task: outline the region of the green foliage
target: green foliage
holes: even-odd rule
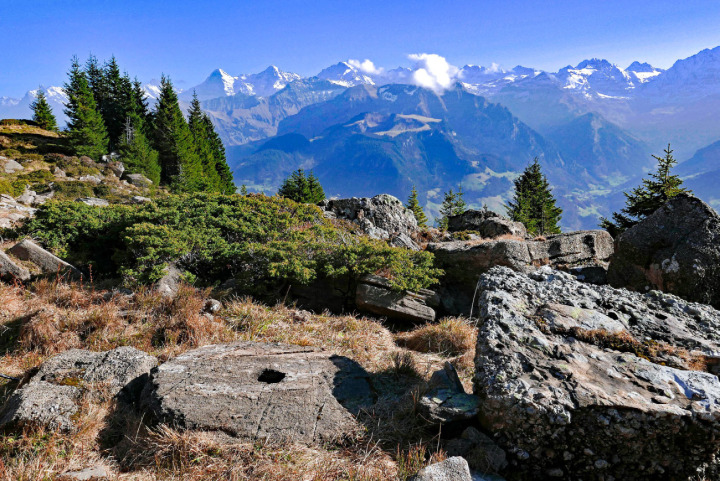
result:
[[[448,226],[448,219],[450,216],[459,215],[463,213],[467,210],[467,206],[463,198],[464,195],[461,186],[456,193],[451,189],[444,194],[444,199],[440,209],[441,218],[435,219],[440,229],[446,230]]]
[[[103,119],[98,110],[97,105],[85,73],[80,68],[77,58],[74,57],[69,74],[69,79],[64,88],[68,98],[65,112],[68,117],[68,134],[70,144],[76,155],[86,155],[96,160],[106,153],[108,145],[106,131]]]
[[[195,150],[191,131],[180,109],[177,96],[174,90],[172,83],[168,77],[162,75],[161,82],[161,91],[153,117],[154,134],[153,132],[154,148],[158,151],[161,168],[161,181],[171,186],[174,191],[185,192],[199,191],[204,189],[203,168],[199,158]]]
[[[30,106],[33,112],[33,121],[37,123],[40,128],[51,131],[57,131],[57,123],[55,117],[43,91],[38,89],[35,100],[31,104]]]
[[[376,273],[386,275],[396,289],[416,290],[434,283],[440,272],[432,267],[432,254],[391,247],[384,242],[354,235],[326,220],[317,206],[296,203],[288,199],[258,195],[245,196],[197,193],[171,196],[141,205],[113,205],[97,209],[80,203],[51,202],[42,206],[24,228],[23,233],[34,237],[56,252],[79,264],[93,263],[93,272],[109,275],[121,274],[130,285],[158,280],[169,262],[176,261],[202,283],[209,284],[234,276],[247,293],[257,294],[280,293],[291,284],[306,284],[318,278],[330,278],[353,285],[361,275]]]
[[[283,183],[278,191],[278,195],[299,203],[317,204],[325,199],[325,193],[319,181],[312,172],[306,176],[302,168],[291,174]]]
[[[656,172],[651,173],[649,179],[643,179],[641,185],[635,188],[629,193],[624,193],[626,200],[626,205],[620,212],[612,213],[613,221],[601,217],[599,226],[605,229],[614,237],[635,225],[654,212],[672,198],[681,193],[691,192],[682,186],[683,182],[679,176],[671,174],[671,169],[677,162],[672,155],[672,151],[669,144],[664,151],[665,157],[651,155],[658,163]]]
[[[509,217],[513,220],[523,223],[530,235],[560,234],[559,222],[562,214],[562,209],[556,206],[556,201],[552,193],[552,189],[541,169],[538,158],[535,159],[514,182],[515,191],[513,198],[507,206]]]
[[[422,208],[419,203],[417,191],[415,186],[413,186],[412,190],[407,203],[405,207],[412,211],[417,222],[419,227],[426,227],[428,220]]]
[[[130,173],[140,173],[144,175],[156,185],[160,183],[161,171],[158,152],[151,147],[150,143],[144,133],[144,123],[141,116],[133,111],[127,114],[126,125],[124,134],[120,140],[118,150],[124,165]]]

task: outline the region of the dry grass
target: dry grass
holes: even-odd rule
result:
[[[20,377],[52,355],[74,347],[100,351],[128,344],[157,356],[161,362],[200,345],[241,340],[277,342],[320,347],[355,359],[370,373],[380,397],[375,406],[358,417],[366,428],[366,434],[349,445],[320,447],[250,443],[228,443],[204,433],[180,432],[161,426],[149,429],[136,412],[121,412],[115,401],[96,394],[83,400],[77,420],[78,430],[68,436],[35,428],[0,436],[0,480],[60,479],[59,474],[100,463],[115,473],[111,479],[155,480],[399,480],[431,461],[443,458],[436,438],[416,413],[417,402],[433,367],[442,365],[444,358],[433,353],[417,353],[398,348],[392,334],[377,320],[347,315],[316,314],[286,306],[267,307],[247,298],[229,300],[216,316],[201,313],[209,292],[183,286],[175,299],[164,298],[150,289],[127,295],[96,289],[91,286],[44,280],[25,286],[0,284],[0,373]],[[18,384],[4,380],[0,384],[0,403]],[[469,353],[451,360],[460,367]],[[461,321],[443,320],[444,326]],[[461,341],[453,340],[452,346],[463,345]],[[453,331],[461,331],[459,323]]]
[[[428,323],[410,332],[397,335],[398,343],[414,351],[438,353],[447,356],[457,356],[465,354],[474,348],[476,340],[476,327],[466,319],[449,317],[441,320],[437,323]]]

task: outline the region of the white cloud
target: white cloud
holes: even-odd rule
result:
[[[348,60],[348,64],[357,69],[361,72],[365,74],[372,75],[378,75],[383,72],[383,68],[377,68],[371,60],[367,59],[361,62],[361,61],[353,59]]]
[[[434,90],[440,92],[450,87],[455,83],[459,71],[457,67],[450,65],[444,57],[436,54],[424,54],[412,54],[407,57],[415,63],[415,69],[412,78],[416,85]]]

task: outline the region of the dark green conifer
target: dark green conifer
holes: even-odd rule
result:
[[[279,190],[278,195],[295,201],[301,203],[307,203],[316,204],[325,199],[325,193],[319,181],[311,171],[308,177],[302,168],[294,172],[284,181]]]
[[[463,213],[467,210],[467,206],[463,198],[464,194],[461,187],[454,193],[452,188],[444,194],[443,202],[440,209],[440,218],[435,220],[439,228],[445,231],[448,227],[449,216],[459,215]]]
[[[641,185],[635,188],[629,193],[624,193],[626,200],[626,205],[620,212],[612,213],[613,221],[601,217],[600,226],[608,231],[612,236],[616,236],[625,230],[635,225],[666,203],[670,199],[681,193],[691,192],[682,186],[683,182],[680,177],[671,173],[671,169],[677,162],[672,155],[672,151],[669,143],[663,157],[651,155],[658,163],[656,172],[651,173],[649,179],[643,179]]]
[[[529,234],[534,235],[540,235],[560,233],[559,222],[561,218],[562,209],[556,206],[556,200],[552,194],[552,190],[547,179],[541,170],[538,158],[534,160],[514,182],[515,189],[514,196],[507,206],[509,218],[524,224]]]
[[[195,191],[203,189],[202,166],[193,144],[192,134],[179,106],[178,99],[170,79],[163,74],[161,81],[161,90],[153,117],[153,139],[154,147],[158,151],[161,168],[161,182],[172,186],[173,190],[184,191]]]
[[[107,151],[107,136],[102,117],[98,111],[93,94],[90,88],[85,74],[80,68],[77,58],[75,57],[72,62],[69,78],[64,87],[68,99],[65,112],[68,117],[68,131],[69,143],[77,155],[86,155],[98,161]]]
[[[415,186],[413,186],[412,190],[405,207],[412,211],[415,218],[417,222],[419,227],[427,227],[427,218],[419,202],[418,198],[418,194]]]
[[[55,117],[44,93],[40,87],[36,93],[36,97],[30,106],[33,112],[33,119],[42,129],[53,131],[57,131],[57,123]]]

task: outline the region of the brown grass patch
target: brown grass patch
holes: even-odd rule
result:
[[[475,326],[466,319],[458,317],[448,317],[442,319],[437,323],[428,323],[410,332],[396,335],[398,344],[418,352],[429,352],[441,354],[448,356],[456,356],[464,354],[474,349],[477,334]]]

